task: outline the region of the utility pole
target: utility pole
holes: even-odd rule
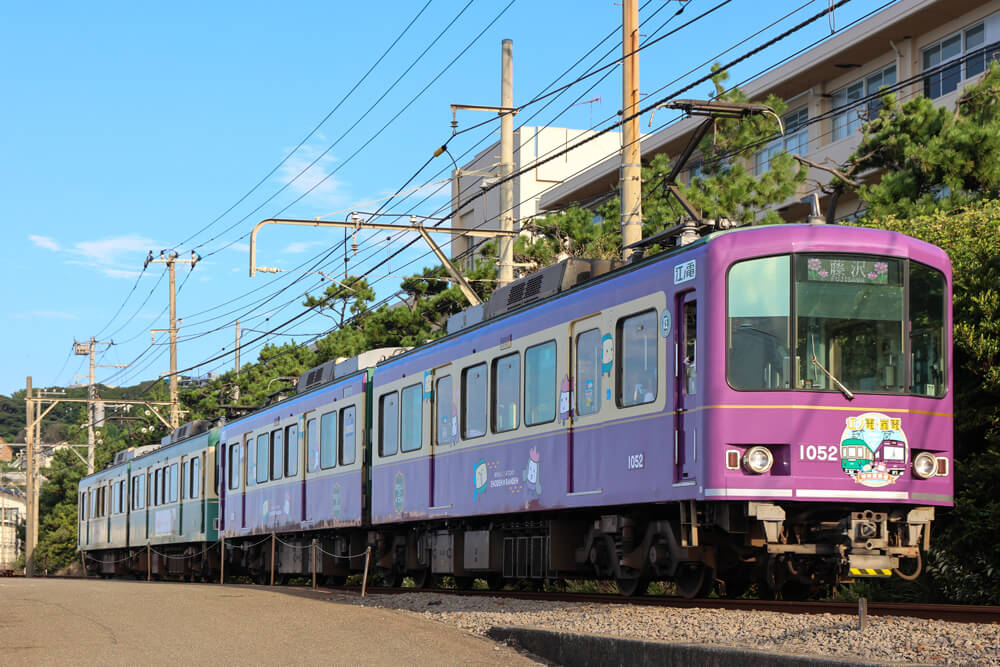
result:
[[[500,230],[507,232],[514,232],[514,182],[510,177],[514,170],[514,157],[513,118],[511,113],[503,113],[501,117],[501,158],[500,171],[501,175],[500,198]],[[513,42],[509,39],[503,39],[502,47],[501,108],[513,108]],[[513,281],[513,237],[502,237],[498,239],[499,247],[499,279],[497,287],[503,287]]]
[[[26,430],[25,434],[27,463],[26,478],[26,531],[25,560],[26,568],[25,573],[28,578],[34,576],[33,554],[37,540],[37,530],[38,524],[37,509],[34,502],[36,482],[35,477],[35,445],[34,441],[35,423],[35,407],[33,398],[32,377],[27,375],[26,384]]]
[[[239,404],[240,394],[239,380],[240,368],[241,331],[240,322],[238,318],[236,321],[235,334],[235,368],[236,382],[233,397],[233,403]]]
[[[88,404],[87,408],[88,420],[87,426],[88,434],[87,475],[92,474],[94,470],[96,440],[95,433],[95,424],[103,420],[104,405],[97,401],[97,396],[95,380],[95,368],[102,367],[124,368],[128,366],[122,364],[108,365],[95,365],[95,345],[114,345],[113,341],[104,342],[96,341],[94,337],[90,337],[89,342],[74,342],[74,353],[79,356],[89,355],[88,394]],[[99,418],[97,412],[101,413]]]
[[[193,250],[189,259],[180,259],[175,251],[164,257],[163,250],[159,259],[154,259],[151,251],[145,262],[144,268],[151,263],[164,263],[168,266],[169,278],[169,309],[170,325],[169,329],[152,329],[153,339],[155,343],[155,333],[165,331],[169,332],[170,350],[170,370],[169,377],[170,405],[170,416],[169,420],[172,428],[176,429],[180,424],[180,412],[178,392],[177,361],[177,333],[175,263],[190,263],[191,271],[201,258]]]
[[[514,179],[510,177],[514,171],[514,156],[513,115],[519,111],[513,105],[513,42],[509,39],[503,39],[502,45],[501,102],[499,107],[479,105],[454,104],[450,105],[453,116],[452,125],[453,131],[457,131],[456,113],[459,109],[494,112],[500,115],[501,123],[500,156],[499,171],[467,170],[455,169],[454,176],[456,182],[464,175],[501,178],[499,214],[500,226],[498,241],[499,266],[497,288],[512,283],[514,266],[513,249],[515,233],[514,224]],[[453,199],[454,213],[457,214],[460,204],[455,195]],[[453,192],[458,192],[458,185],[453,187]]]
[[[620,212],[623,259],[628,260],[634,251],[630,245],[642,239],[640,120],[637,115],[639,108],[639,63],[638,0],[623,0],[623,103],[622,107],[623,119],[620,195],[621,207]]]

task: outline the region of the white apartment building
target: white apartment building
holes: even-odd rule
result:
[[[616,160],[620,150],[621,139],[619,133],[608,133],[534,168],[514,179],[514,209],[515,229],[521,229],[518,225],[539,213],[538,200],[555,187],[575,177],[582,166],[612,158]],[[453,172],[452,187],[452,207],[454,226],[468,229],[500,229],[500,188],[492,188],[482,197],[482,190],[497,180],[495,174],[499,171],[500,147],[498,142],[480,152],[457,172]],[[514,130],[514,172],[529,167],[535,162],[589,136],[595,132],[554,127],[535,127],[525,126]],[[479,244],[488,239],[457,236],[451,242],[451,258],[461,257],[472,245]]]
[[[1000,0],[903,0],[742,87],[751,100],[760,100],[772,93],[789,102],[783,121],[786,132],[749,158],[758,175],[768,170],[770,156],[781,149],[802,155],[817,163],[832,166],[842,164],[859,144],[861,120],[866,114],[877,112],[879,101],[871,96],[884,86],[901,86],[896,96],[903,101],[923,93],[942,106],[952,107],[964,88],[980,78],[992,59],[1000,59]],[[556,210],[614,192],[618,185],[619,159],[616,155],[542,192],[532,209]],[[688,118],[641,139],[644,162],[663,151],[674,156],[681,152],[701,118]],[[808,182],[778,210],[787,221],[805,221],[809,208],[799,200],[814,191],[821,194],[821,209],[825,214],[827,202],[815,183],[830,183],[831,173],[811,168]],[[847,195],[839,200],[835,216],[839,219],[860,213],[861,202]],[[588,165],[592,162],[582,155],[571,158],[578,165]],[[689,164],[697,165],[696,155]]]
[[[23,546],[17,537],[17,526],[24,522],[26,513],[26,500],[24,496],[0,488],[0,571],[14,569],[16,560],[23,550]]]

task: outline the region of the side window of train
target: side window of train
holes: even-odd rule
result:
[[[486,432],[487,424],[487,365],[484,363],[464,369],[462,373],[462,439],[469,439],[483,436]]]
[[[697,367],[697,340],[696,336],[697,326],[697,303],[693,301],[685,302],[683,307],[684,323],[684,347],[683,352],[684,388],[685,394],[692,395],[696,394]]]
[[[320,452],[319,456],[321,468],[326,469],[336,467],[337,430],[337,415],[336,410],[322,415],[320,427]]]
[[[181,486],[180,495],[181,501],[189,497],[190,485],[190,460],[183,460],[181,466],[181,471],[180,480]]]
[[[355,426],[356,406],[349,406],[340,410],[340,430],[341,434],[340,453],[340,461],[341,465],[350,465],[354,463],[356,458],[356,430]]]
[[[228,488],[231,490],[239,489],[240,485],[241,457],[241,443],[229,444],[228,461],[228,477],[229,483]]]
[[[556,418],[556,362],[557,348],[555,340],[529,347],[525,352],[524,418],[526,426],[531,426],[551,422]]]
[[[390,456],[396,454],[398,449],[399,433],[398,425],[399,421],[398,392],[392,392],[381,396],[379,403],[379,450],[380,456]]]
[[[256,437],[256,473],[255,478],[257,483],[265,483],[268,479],[269,449],[269,437],[267,433],[262,433]]]
[[[176,502],[178,499],[178,464],[175,463],[170,465],[169,469],[170,471],[169,502]]]
[[[434,398],[435,402],[435,417],[437,421],[436,432],[436,444],[454,443],[457,438],[457,416],[454,410],[452,377],[448,375],[437,380]]]
[[[576,410],[578,415],[586,415],[595,414],[600,411],[602,392],[602,335],[600,330],[595,328],[579,334],[576,339]]]
[[[256,485],[257,464],[256,451],[256,443],[252,434],[244,434],[246,449],[246,457],[245,455],[247,469],[246,474],[246,483],[247,487]]]
[[[651,310],[620,319],[617,327],[619,369],[618,374],[618,407],[628,407],[655,402],[658,389],[658,343],[659,329],[655,310]]]
[[[280,428],[271,432],[271,479],[276,480],[282,477],[284,467],[283,462],[284,456],[283,433]]]
[[[298,467],[299,441],[297,424],[293,424],[286,427],[285,432],[285,476],[296,476]]]
[[[201,458],[195,458],[190,461],[190,468],[189,491],[188,495],[189,499],[196,499],[200,497],[200,486]]]
[[[320,449],[319,420],[312,418],[307,421],[306,430],[307,448],[308,446],[307,459],[307,471],[312,472],[320,469]]]
[[[158,468],[151,473],[151,480],[150,487],[151,493],[150,506],[158,506],[160,502],[161,477],[162,469]]]
[[[400,450],[406,452],[419,450],[422,445],[422,409],[423,385],[418,383],[404,388],[400,396]]]
[[[513,353],[494,359],[492,376],[493,386],[492,422],[493,432],[497,433],[513,430],[518,427],[520,418],[520,353]]]

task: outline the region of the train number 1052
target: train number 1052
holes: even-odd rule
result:
[[[644,453],[638,453],[636,454],[628,455],[627,460],[627,470],[636,470],[644,468]]]
[[[830,461],[839,459],[839,447],[836,445],[800,445],[800,459],[809,460]]]

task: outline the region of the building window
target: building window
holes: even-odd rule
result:
[[[1000,60],[1000,44],[994,43],[986,47],[987,35],[985,23],[980,23],[950,36],[928,47],[922,51],[923,70],[935,70],[924,78],[924,95],[933,99],[952,92],[956,90],[960,81],[976,76],[984,72],[989,62],[993,60]]]
[[[517,429],[519,422],[520,371],[520,353],[515,353],[498,358],[493,361],[493,432],[503,432]]]
[[[755,154],[755,168],[758,175],[769,171],[772,158],[783,151],[791,154],[804,155],[808,153],[808,107],[803,107],[795,111],[784,114],[781,119],[785,134],[773,140]]]
[[[401,393],[400,428],[400,447],[403,452],[415,451],[421,448],[422,442],[422,402],[423,388],[422,384],[416,384],[404,388]]]
[[[893,64],[848,85],[833,93],[832,97],[834,114],[833,119],[832,140],[836,141],[851,135],[860,129],[863,113],[870,119],[876,116],[882,105],[881,99],[873,99],[865,103],[861,100],[877,94],[880,89],[894,85],[896,81],[896,66]]]

